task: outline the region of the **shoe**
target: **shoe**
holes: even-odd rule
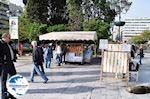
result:
[[[2,92],[2,99],[9,99],[8,96],[8,92],[4,92],[3,94]]]
[[[43,83],[47,83],[48,79],[43,82]]]
[[[28,82],[33,82],[33,80],[29,80]]]
[[[122,78],[125,78],[125,74],[123,72]]]

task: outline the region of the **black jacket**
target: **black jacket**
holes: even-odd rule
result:
[[[14,61],[16,61],[15,54],[14,52],[14,58],[12,61],[11,56],[10,50],[7,44],[8,43],[6,43],[2,40],[0,40],[0,65],[1,65]],[[13,51],[14,51],[12,47],[11,47]]]
[[[40,47],[35,47],[37,48],[34,48],[32,53],[33,61],[34,63],[39,65],[44,61],[43,58],[43,53]]]

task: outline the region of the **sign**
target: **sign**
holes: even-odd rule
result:
[[[18,17],[9,17],[9,32],[11,36],[11,39],[18,39]]]
[[[29,84],[27,80],[25,80],[27,79],[22,76],[17,74],[13,76],[8,79],[6,83],[7,88],[8,92],[14,96],[15,98],[16,96],[16,98],[21,96],[25,94],[27,91],[29,87]]]
[[[99,49],[107,49],[108,47],[108,40],[106,39],[100,39],[99,44]]]
[[[131,72],[130,70],[129,75],[129,82],[134,82],[138,81],[138,72],[134,71]]]
[[[130,44],[126,44],[126,43],[122,45],[122,51],[129,52],[131,52],[131,45]]]

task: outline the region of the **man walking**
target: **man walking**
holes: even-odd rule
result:
[[[2,86],[1,84],[2,90],[2,99],[17,99],[11,95],[7,90],[6,86],[6,82],[9,74],[10,77],[16,74],[16,69],[15,71],[14,63],[13,63],[15,60],[14,53],[12,48],[9,43],[10,43],[11,39],[11,37],[9,33],[4,33],[2,36],[2,40],[0,42],[0,66],[2,70],[1,77],[1,82]]]
[[[32,41],[32,44],[31,42],[33,49],[32,55],[33,59],[33,69],[31,73],[31,76],[30,81],[33,82],[34,77],[36,71],[37,73],[37,74],[41,76],[44,81],[44,83],[47,83],[48,79],[45,75],[46,74],[42,74],[44,73],[40,71],[39,67],[41,64],[42,61],[43,63],[43,58],[42,60],[43,56],[42,58],[39,50],[39,47],[37,47],[37,42],[36,41]]]

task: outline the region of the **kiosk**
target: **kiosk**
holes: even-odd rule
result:
[[[65,61],[68,62],[80,62],[82,64],[85,62],[90,62],[92,57],[92,53],[93,53],[91,49],[91,45],[90,47],[88,43],[90,41],[94,43],[95,43],[96,39],[97,41],[97,36],[95,31],[68,31],[64,32],[53,32],[41,35],[39,37],[40,40],[45,40],[56,41],[60,41],[66,44],[66,48],[67,52],[66,50]]]

